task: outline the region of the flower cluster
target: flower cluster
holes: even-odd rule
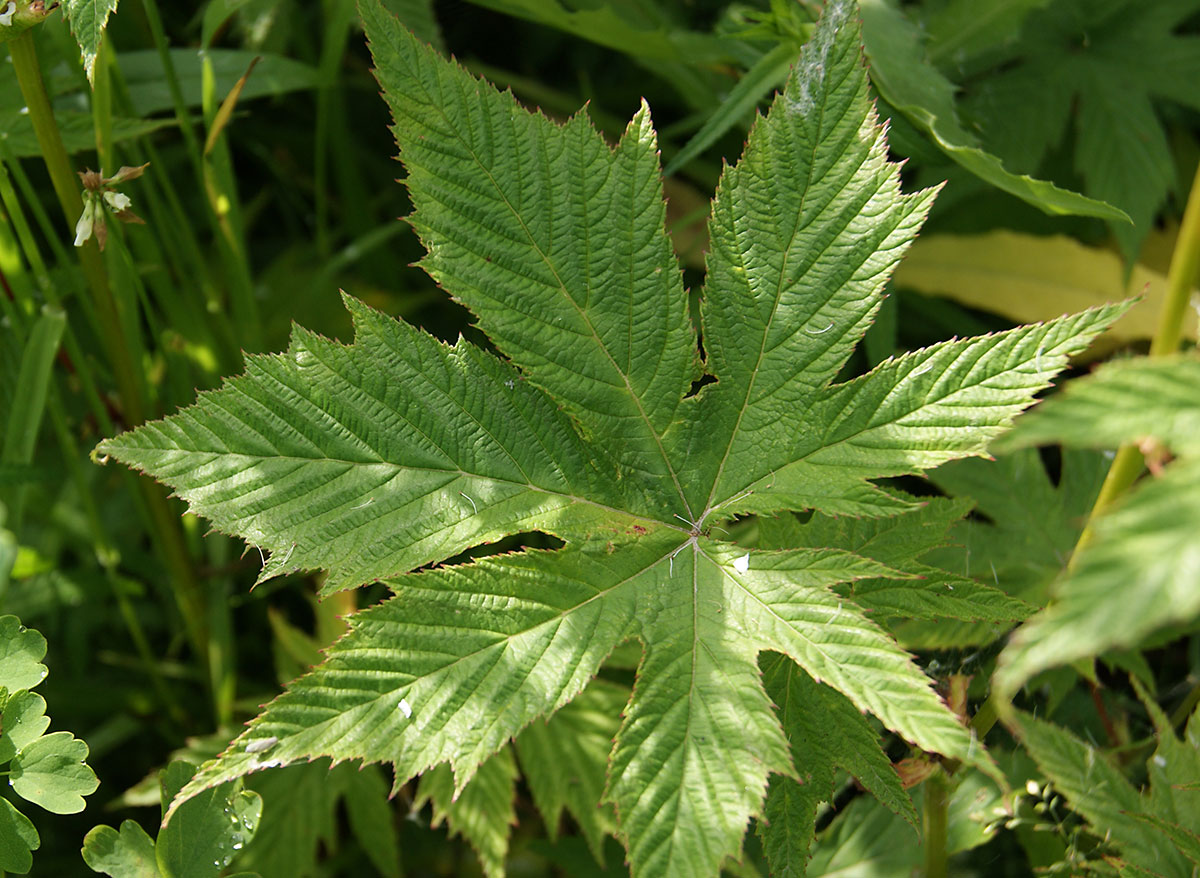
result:
[[[130,210],[131,200],[127,195],[113,190],[113,186],[141,176],[148,164],[136,167],[123,166],[113,177],[104,177],[102,172],[87,171],[78,173],[84,185],[83,201],[84,207],[76,226],[75,246],[80,247],[94,235],[100,249],[104,249],[107,239],[106,215],[110,211],[120,222],[144,224],[143,220]]]

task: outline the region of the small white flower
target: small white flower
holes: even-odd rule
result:
[[[131,199],[125,194],[113,191],[105,191],[103,197],[107,204],[115,213],[127,209],[131,206]]]
[[[9,1],[0,15],[0,25],[10,27],[14,24],[12,20],[17,8],[15,2]]]
[[[98,201],[92,193],[85,193],[83,211],[76,225],[76,234],[74,246],[80,247],[92,237],[98,209]]]

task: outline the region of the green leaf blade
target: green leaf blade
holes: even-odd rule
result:
[[[587,533],[607,494],[572,427],[548,399],[514,370],[464,341],[452,347],[348,299],[356,324],[356,344],[346,347],[297,329],[289,354],[249,358],[246,375],[228,381],[224,389],[202,395],[199,405],[101,444],[96,452],[111,455],[165,482],[218,527],[272,552],[259,580],[305,568],[331,570],[325,592],[352,587],[447,557],[514,532],[543,528],[565,535]]]
[[[1109,362],[1102,365],[1093,372],[1067,384],[1062,392],[1047,400],[1020,420],[1014,431],[1003,439],[998,447],[1005,450],[1059,442],[1076,447],[1115,448],[1122,444],[1152,437],[1179,451],[1194,455],[1200,452],[1200,363],[1194,356],[1178,355]]]
[[[85,862],[92,871],[108,875],[112,878],[161,878],[156,859],[154,842],[140,825],[132,820],[124,820],[119,831],[105,825],[94,827],[84,839],[82,855]]]
[[[41,662],[46,653],[47,645],[45,639],[38,631],[26,628],[16,616],[0,616],[0,684],[12,691],[34,688],[47,676],[47,668]]]
[[[916,827],[916,811],[895,770],[880,747],[877,733],[850,701],[827,686],[819,684],[785,657],[774,653],[761,659],[767,692],[778,707],[798,778],[772,777],[759,830],[773,875],[802,875],[812,846],[817,806],[832,797],[836,768],[845,768],[891,810]]]
[[[862,0],[864,36],[872,66],[873,80],[883,97],[917,127],[922,130],[947,157],[984,181],[1052,215],[1092,216],[1118,222],[1126,228],[1131,219],[1120,207],[1061,188],[1047,181],[1007,171],[998,157],[981,149],[959,121],[953,99],[954,85],[924,58],[917,29],[899,11],[884,0]]]
[[[585,117],[578,115],[561,127],[480,83],[456,65],[439,64],[432,50],[419,44],[373,0],[361,4],[381,83],[395,119],[394,130],[416,210],[410,219],[430,253],[421,265],[456,298],[479,316],[482,329],[540,385],[555,395],[598,443],[607,444],[626,466],[669,484],[677,478],[662,449],[662,438],[694,372],[697,353],[679,270],[663,227],[665,213],[655,137],[645,105],[634,118],[618,146],[611,150]]]
[[[1116,648],[1136,646],[1146,635],[1170,623],[1190,621],[1200,614],[1200,595],[1195,587],[1195,571],[1200,570],[1200,547],[1194,537],[1200,524],[1200,461],[1193,459],[1174,462],[1156,479],[1140,487],[1117,508],[1095,522],[1095,540],[1081,552],[1070,572],[1058,584],[1055,602],[1018,629],[1001,657],[993,683],[1002,690],[1012,692],[1036,672]]]
[[[85,72],[89,81],[93,80],[95,62],[98,55],[109,16],[117,8],[118,0],[65,0],[64,5],[65,14],[81,51]]]
[[[868,326],[889,275],[916,234],[933,197],[932,190],[908,196],[900,193],[898,167],[887,161],[886,139],[869,103],[854,11],[849,3],[829,4],[811,42],[805,47],[786,88],[752,130],[742,159],[723,173],[714,202],[702,313],[708,370],[718,381],[703,392],[692,416],[698,460],[693,464],[705,511],[743,488],[747,468],[771,469],[787,462],[763,455],[763,449],[779,448],[820,389],[832,379]]]
[[[443,763],[421,777],[413,807],[420,807],[427,801],[433,801],[433,826],[446,822],[453,834],[462,835],[476,852],[486,878],[503,878],[511,828],[516,822],[515,808],[517,767],[510,748],[504,748],[485,761],[461,790],[449,766]]]
[[[32,851],[40,848],[40,838],[32,822],[6,799],[0,797],[0,868],[19,874],[27,874],[32,866]]]
[[[73,737],[70,732],[62,731],[40,737],[19,751],[11,763],[10,782],[14,791],[24,798],[54,813],[63,814],[79,813],[85,806],[83,797],[96,791],[100,781],[84,761],[88,754],[88,746],[83,742]]]

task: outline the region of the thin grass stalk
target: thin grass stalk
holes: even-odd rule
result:
[[[78,185],[49,102],[37,57],[32,30],[8,42],[13,65],[48,172],[69,228],[82,213],[83,205]],[[145,421],[146,411],[143,379],[131,353],[131,342],[117,300],[110,287],[104,262],[96,244],[89,242],[76,250],[91,294],[102,342],[112,368],[127,425],[134,426]],[[189,638],[203,660],[207,652],[207,614],[203,592],[197,579],[178,522],[161,490],[145,480],[137,480],[136,495],[148,513],[152,539],[167,567],[175,587],[174,592]]]

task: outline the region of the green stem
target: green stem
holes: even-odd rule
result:
[[[69,229],[82,212],[83,204],[79,188],[55,120],[41,74],[31,30],[9,42],[12,62],[46,166]],[[133,426],[146,420],[139,374],[132,360],[115,299],[110,288],[103,260],[95,243],[91,242],[77,249],[84,275],[92,294],[103,339],[127,420]]]
[[[1193,286],[1200,271],[1200,167],[1198,167],[1189,196],[1168,272],[1166,295],[1149,351],[1151,357],[1167,356],[1176,353],[1183,339],[1183,325]],[[1100,515],[1132,486],[1142,471],[1144,462],[1141,452],[1135,445],[1124,445],[1118,450],[1067,565],[1068,572],[1073,569],[1082,551],[1094,539],[1094,526]],[[993,691],[971,722],[972,727],[981,739],[999,717],[1011,713],[1011,698]]]
[[[46,92],[31,30],[8,43],[14,69],[42,155],[69,230],[83,211],[82,198]],[[119,307],[110,287],[104,261],[95,242],[91,241],[77,249],[83,273],[91,293],[101,337],[113,372],[127,425],[135,426],[146,421],[146,411],[140,374],[130,353],[132,348],[126,335]],[[138,480],[141,498],[149,513],[152,537],[171,574],[175,594],[186,629],[202,660],[207,661],[207,615],[203,593],[196,577],[178,522],[159,487],[145,480]]]
[[[948,858],[947,844],[948,840],[948,820],[949,790],[947,776],[939,769],[925,781],[923,818],[924,878],[946,878]]]
[[[1200,270],[1200,167],[1198,167],[1189,196],[1168,272],[1166,295],[1149,351],[1150,357],[1160,357],[1176,353],[1183,339],[1183,325],[1193,285]],[[1077,543],[1068,568],[1072,567],[1081,550],[1092,541],[1097,517],[1132,486],[1143,468],[1143,456],[1135,445],[1124,445],[1119,449],[1089,516],[1088,521]]]

